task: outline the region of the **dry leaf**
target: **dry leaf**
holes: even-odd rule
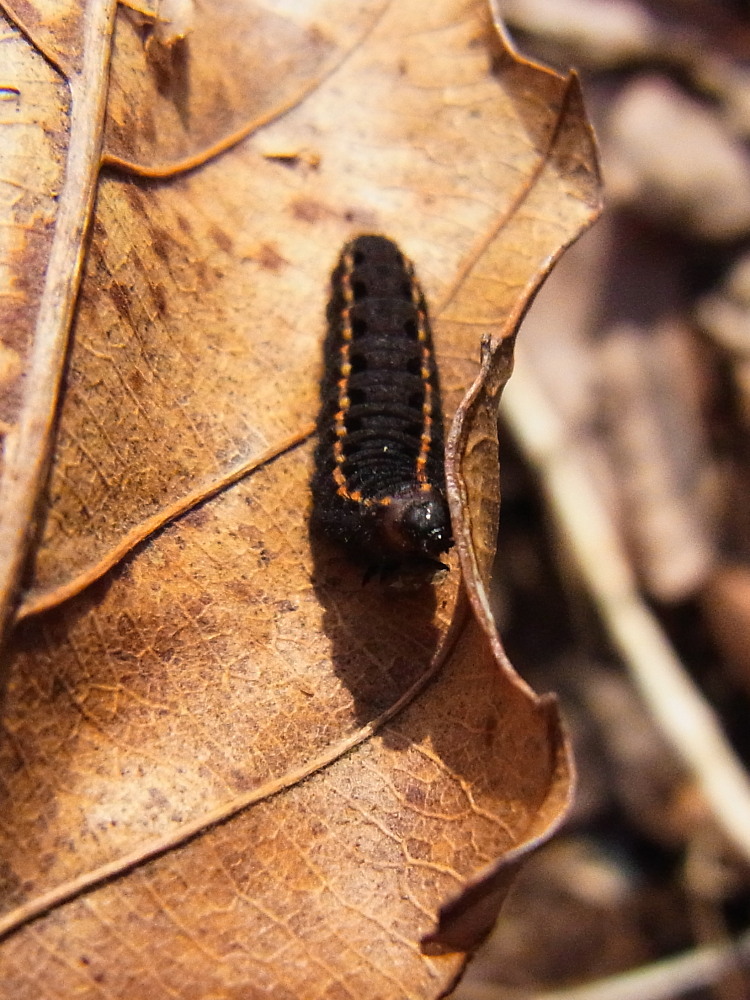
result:
[[[342,25],[340,5],[310,4],[292,15],[279,3],[231,7],[258,36],[235,45],[219,7],[196,3],[193,29],[168,44],[149,35],[153,7],[114,12],[93,5],[55,25],[42,8],[11,12],[5,29],[20,66],[13,98],[44,138],[46,119],[57,109],[56,145],[35,154],[47,167],[32,189],[48,234],[38,249],[19,235],[16,258],[38,282],[19,286],[18,395],[5,417],[9,432],[0,524],[16,532],[5,571],[12,597],[33,511],[41,510],[33,563],[9,652],[0,763],[5,797],[1,976],[9,996],[231,997],[436,997],[447,991],[494,918],[514,864],[561,820],[571,787],[569,761],[553,701],[534,696],[505,659],[485,598],[499,512],[496,405],[510,370],[516,324],[553,260],[599,211],[597,160],[576,84],[516,57],[481,4],[362,4]],[[343,241],[362,229],[386,232],[415,259],[432,308],[450,431],[448,473],[457,546],[447,584],[408,596],[361,586],[359,569],[307,533],[308,483],[328,275]],[[77,256],[96,183],[96,209],[72,328]],[[37,500],[54,411],[57,427],[47,492]],[[38,99],[28,101],[28,64],[51,77]],[[282,69],[266,69],[267,44],[289,56]],[[34,474],[23,469],[16,441],[39,457]],[[476,361],[483,332],[491,332],[478,374]],[[103,71],[113,36],[110,91]],[[55,392],[69,351],[59,404]]]

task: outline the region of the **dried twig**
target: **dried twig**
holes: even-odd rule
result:
[[[686,993],[715,983],[721,976],[741,965],[750,965],[750,931],[746,931],[739,939],[722,944],[706,946],[648,965],[636,970],[592,982],[583,986],[524,996],[529,1000],[673,1000]],[[492,984],[467,982],[463,985],[462,1000],[507,1000],[512,996],[522,996],[516,991],[509,992]]]
[[[521,353],[501,403],[501,411],[528,457],[538,471],[554,517],[585,582],[638,689],[669,740],[692,773],[721,828],[745,857],[750,859],[750,780],[725,738],[718,720],[688,675],[656,619],[642,599],[621,541],[604,503],[593,486],[580,451]]]
[[[705,946],[669,959],[663,960],[624,974],[597,981],[581,987],[538,994],[532,1000],[673,1000],[683,994],[715,983],[721,976],[741,965],[750,964],[750,931],[746,931],[738,940],[716,945]]]

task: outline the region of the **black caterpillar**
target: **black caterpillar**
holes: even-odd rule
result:
[[[321,384],[321,405],[313,482],[313,525],[331,539],[348,547],[353,553],[369,561],[371,571],[384,573],[407,566],[417,569],[442,566],[436,558],[452,546],[449,512],[445,496],[443,428],[438,379],[425,300],[412,265],[393,242],[381,235],[361,235],[345,246],[332,276],[332,295],[327,310],[328,330],[324,350],[325,371]]]

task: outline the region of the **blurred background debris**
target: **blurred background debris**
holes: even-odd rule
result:
[[[580,788],[566,829],[523,868],[495,931],[452,996],[457,1000],[618,1000],[680,997],[746,1000],[750,994],[750,563],[750,4],[739,0],[496,0],[520,51],[564,71],[576,67],[600,142],[608,199],[605,218],[567,253],[541,291],[520,332],[517,367],[502,404],[503,504],[494,600],[504,640],[514,665],[538,691],[558,691],[576,750]]]

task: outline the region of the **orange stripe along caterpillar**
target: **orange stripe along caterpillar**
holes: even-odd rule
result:
[[[361,235],[345,246],[332,276],[332,294],[328,309],[317,445],[313,481],[313,527],[369,563],[368,575],[379,571],[382,576],[404,569],[421,573],[443,568],[437,557],[453,545],[445,491],[443,433],[439,387],[426,304],[411,263],[391,240],[379,235]]]

